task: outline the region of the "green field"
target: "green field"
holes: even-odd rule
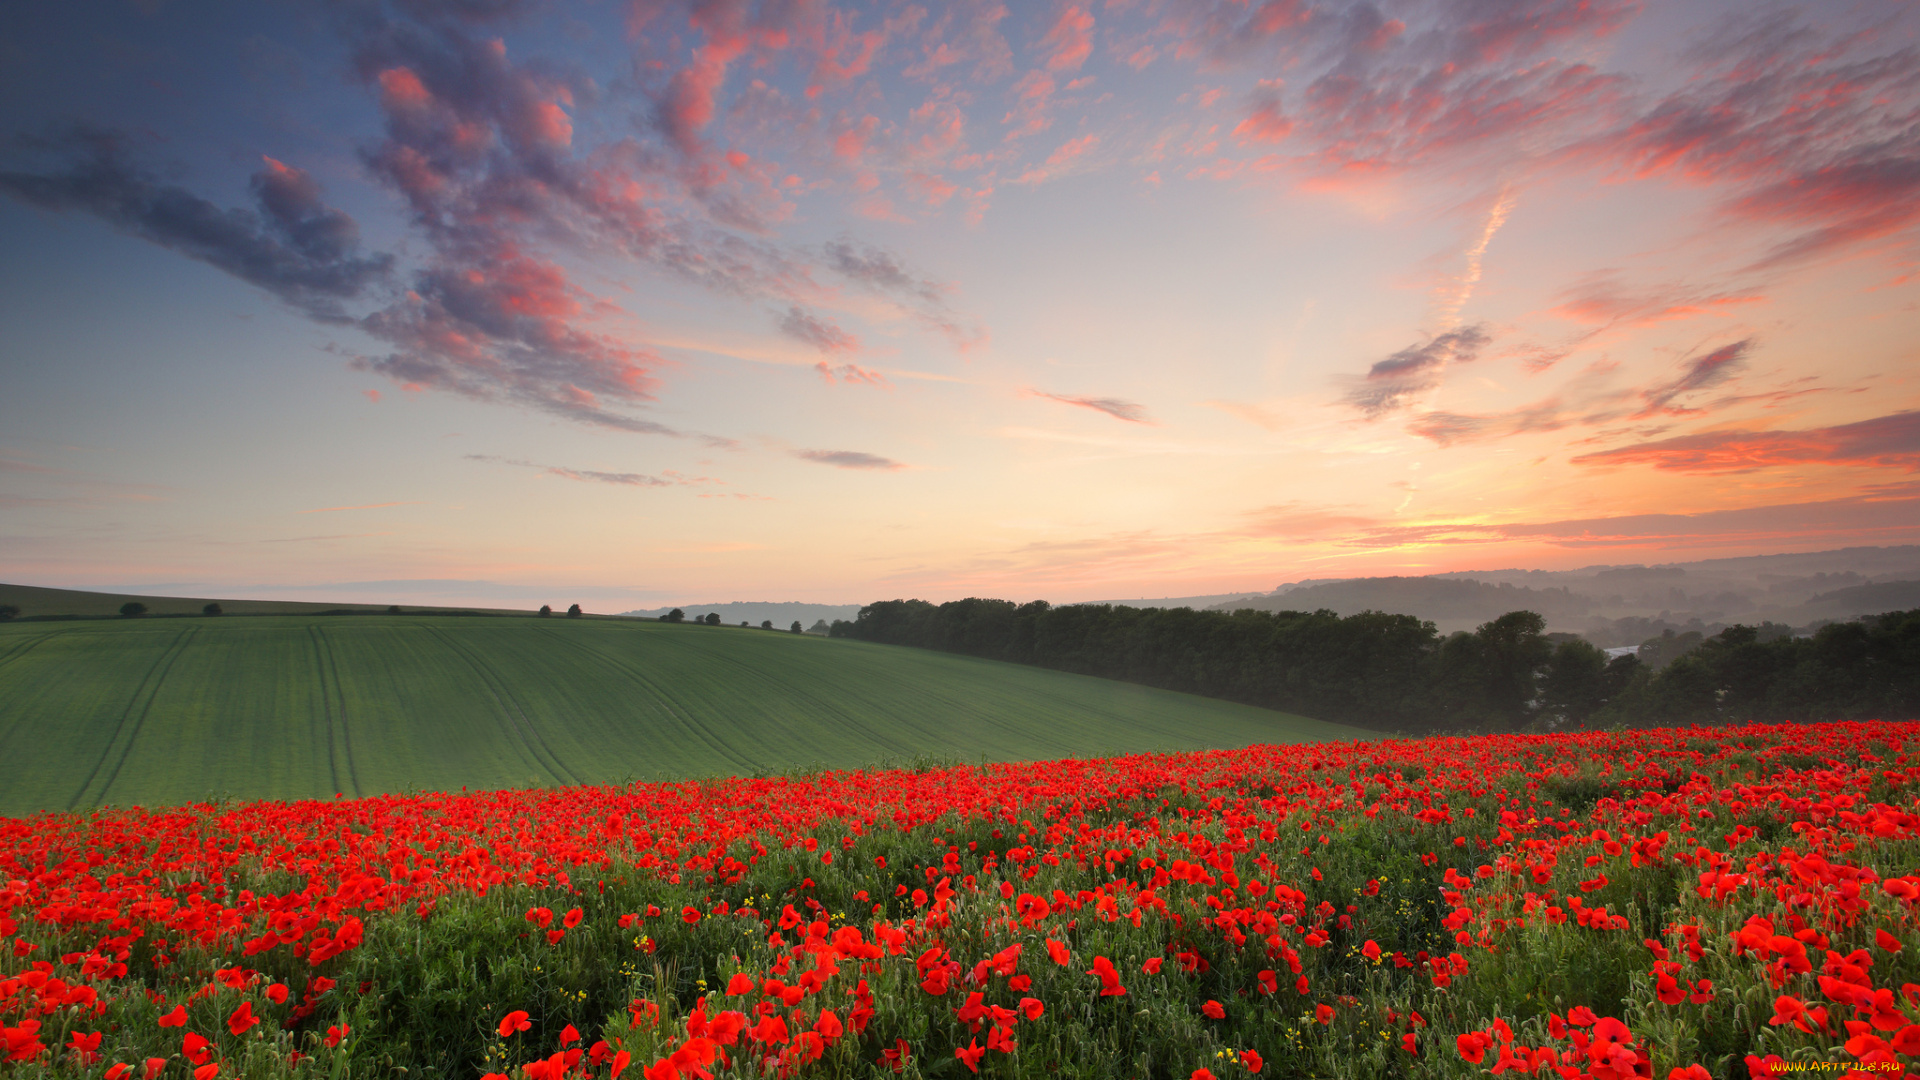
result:
[[[933,757],[973,762],[1371,737],[1369,732],[1247,706],[1123,683],[914,649],[757,630],[604,619],[475,618],[379,614],[122,619],[0,624],[0,816],[127,804],[162,805],[222,797],[296,799],[395,792],[539,786],[764,773]]]

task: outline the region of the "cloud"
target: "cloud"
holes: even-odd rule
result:
[[[1503,437],[1533,432],[1557,430],[1581,418],[1566,409],[1557,397],[1514,410],[1488,415],[1471,415],[1440,411],[1424,412],[1408,423],[1408,430],[1441,446],[1495,437]]]
[[[1641,327],[1710,314],[1724,314],[1735,308],[1765,302],[1764,294],[1747,291],[1708,292],[1673,283],[1634,288],[1626,284],[1618,270],[1601,270],[1588,275],[1562,294],[1561,302],[1551,310],[1553,314],[1581,323]]]
[[[618,305],[583,288],[569,275],[562,252],[630,259],[733,299],[772,301],[803,312],[833,290],[819,279],[832,273],[884,297],[927,329],[967,351],[986,336],[947,306],[947,291],[874,245],[837,244],[825,257],[764,238],[791,207],[774,185],[780,171],[734,150],[724,155],[705,151],[730,64],[794,45],[831,59],[839,78],[862,72],[880,39],[846,30],[845,19],[815,5],[667,4],[695,31],[695,59],[660,88],[660,119],[654,130],[588,147],[579,144],[577,109],[601,93],[592,79],[559,63],[510,58],[506,43],[482,28],[514,17],[520,6],[483,0],[366,5],[336,12],[354,72],[377,104],[384,127],[360,152],[368,175],[403,199],[417,257],[403,272],[392,255],[361,252],[352,217],[324,203],[315,181],[292,164],[269,158],[251,180],[253,207],[231,210],[157,179],[124,154],[122,140],[96,132],[17,143],[9,158],[41,157],[32,168],[9,160],[0,190],[52,210],[80,210],[265,288],[309,317],[331,326],[353,327],[375,338],[377,348],[331,349],[411,390],[431,389],[532,408],[577,422],[637,433],[688,434],[635,413],[658,394],[665,362],[647,343],[601,329]],[[823,321],[809,343],[844,344]]]
[[[574,469],[561,466],[545,465],[528,461],[480,454],[468,454],[465,459],[535,469],[547,474],[577,481],[604,483],[630,487],[660,487],[673,486],[674,481],[645,474]]]
[[[977,325],[966,325],[947,305],[948,287],[917,274],[895,255],[871,245],[842,240],[827,243],[822,250],[824,267],[867,291],[898,299],[914,320],[948,338],[963,354],[985,344],[987,332]]]
[[[1418,396],[1438,386],[1447,366],[1474,361],[1492,339],[1483,324],[1473,324],[1437,335],[1423,344],[1407,347],[1372,365],[1367,374],[1347,391],[1344,401],[1371,420],[1410,405]]]
[[[1035,390],[1030,392],[1034,396],[1100,412],[1117,419],[1134,423],[1153,424],[1144,405],[1113,398],[1094,398],[1072,395],[1064,395]]]
[[[1090,13],[1076,6],[1068,6],[1062,10],[1059,17],[1044,37],[1041,44],[1051,50],[1045,65],[1049,71],[1077,71],[1092,52],[1091,32],[1096,20]]]
[[[1670,381],[1641,391],[1644,408],[1635,414],[1635,419],[1657,415],[1691,415],[1700,411],[1675,402],[1685,395],[1719,385],[1732,378],[1746,367],[1745,357],[1754,342],[1749,338],[1723,346],[1687,363],[1680,374]]]
[[[382,374],[406,386],[435,388],[485,400],[502,397],[580,422],[641,433],[680,435],[666,425],[608,410],[602,399],[628,404],[651,400],[658,383],[651,371],[663,363],[650,349],[583,329],[576,323],[590,300],[557,265],[522,253],[516,245],[502,243],[487,260],[443,261],[419,271],[406,298],[361,320],[361,328],[396,347],[393,353],[355,358],[354,367]]]
[[[1281,80],[1262,80],[1250,99],[1251,111],[1230,133],[1242,143],[1278,143],[1293,132],[1294,123],[1285,113],[1281,98]]]
[[[44,209],[90,213],[122,231],[184,254],[264,289],[317,321],[337,325],[350,321],[343,304],[370,294],[390,277],[394,260],[390,254],[359,254],[357,225],[348,215],[321,202],[318,186],[306,173],[269,158],[252,179],[257,210],[225,209],[162,181],[126,160],[121,136],[94,129],[80,129],[59,137],[16,140],[15,149],[59,162],[46,171],[0,171],[0,190]]]
[[[999,27],[1009,16],[1009,7],[998,0],[954,0],[936,6],[937,18],[917,37],[922,59],[903,69],[902,74],[911,79],[934,79],[944,68],[969,66],[972,79],[983,83],[1006,77],[1014,70],[1013,51]]]
[[[1567,129],[1580,129],[1612,111],[1628,89],[1622,77],[1603,73],[1588,65],[1542,60],[1528,66],[1485,71],[1454,65],[1393,67],[1372,71],[1337,69],[1314,80],[1303,91],[1300,108],[1293,114],[1296,130],[1314,148],[1311,158],[1325,169],[1399,169],[1448,163],[1518,145],[1528,137],[1554,138]]]
[[[1920,133],[1911,122],[1920,49],[1880,33],[1830,34],[1806,23],[1796,11],[1758,8],[1714,28],[1712,37],[1685,55],[1696,67],[1682,87],[1651,104],[1628,122],[1591,140],[1585,149],[1642,177],[1665,176],[1726,191],[1719,209],[1728,220],[1794,231],[1794,235],[1773,244],[1751,268],[1764,269],[1823,256],[1904,230],[1920,219]]]
[[[823,361],[816,364],[815,369],[830,386],[837,381],[849,384],[862,383],[886,389],[892,389],[891,383],[880,373],[849,363],[833,366]]]
[[[1816,550],[1826,546],[1920,542],[1920,484],[1906,483],[1874,487],[1834,499],[1762,505],[1689,514],[1639,513],[1576,519],[1496,521],[1444,517],[1411,525],[1353,513],[1348,508],[1270,507],[1249,514],[1249,526],[1237,535],[1325,542],[1362,552],[1405,548],[1430,549],[1436,546],[1538,544],[1577,550],[1645,551],[1698,549],[1753,550]]]
[[[1574,457],[1573,464],[1602,466],[1647,465],[1663,470],[1695,474],[1745,473],[1766,468],[1811,465],[1855,465],[1920,472],[1920,412],[1906,411],[1845,425],[1796,431],[1727,429],[1647,442]]]
[[[892,254],[873,246],[847,241],[834,241],[824,245],[824,266],[846,279],[874,291],[895,294],[930,303],[943,303],[947,290],[941,285],[916,275]]]
[[[838,450],[833,451],[804,449],[792,451],[793,456],[823,464],[849,469],[893,471],[905,468],[904,464],[884,457],[862,452]]]
[[[1088,134],[1070,140],[1056,148],[1042,164],[1027,170],[1013,182],[1024,184],[1035,184],[1054,179],[1073,171],[1072,164],[1101,142],[1098,135]]]
[[[1832,544],[1911,543],[1920,538],[1920,486],[1896,485],[1836,499],[1765,505],[1690,514],[1636,514],[1572,520],[1488,524],[1456,523],[1377,529],[1355,542],[1363,546],[1392,546],[1407,543],[1485,543],[1532,539],[1567,548],[1662,548],[1741,547],[1752,549]]]
[[[786,335],[829,355],[859,352],[860,344],[859,339],[843,330],[831,321],[815,316],[794,305],[780,318],[779,329]]]

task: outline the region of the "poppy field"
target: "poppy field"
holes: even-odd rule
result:
[[[1252,747],[1243,750],[704,782],[103,811],[0,821],[0,1012],[8,1077],[458,1077],[470,1079],[763,1077],[1540,1077],[1684,1080],[1823,1072],[1902,1077],[1920,1053],[1920,851],[1915,724],[1642,730]]]
[[[201,617],[0,624],[0,815],[237,798],[308,799],[415,791],[541,787],[852,766],[928,756],[975,762],[1364,737],[1365,731],[1242,704],[978,659],[769,631],[622,620],[372,614]]]

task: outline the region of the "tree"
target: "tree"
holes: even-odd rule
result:
[[[580,618],[583,614],[581,606],[577,603],[570,605],[566,613],[567,617],[572,618]]]
[[[1699,645],[1705,638],[1700,631],[1687,631],[1677,635],[1668,627],[1660,637],[1648,639],[1639,646],[1636,654],[1641,664],[1651,670],[1658,671]]]
[[[1553,654],[1553,644],[1543,636],[1544,620],[1536,613],[1516,610],[1479,626],[1473,633],[1457,632],[1441,643],[1437,653],[1433,694],[1441,718],[1448,727],[1515,730],[1529,718],[1537,692],[1537,676]]]
[[[548,605],[543,605],[539,608],[538,615],[541,617],[550,617],[552,613],[552,608]]]
[[[806,631],[808,633],[825,635],[830,633],[830,624],[823,618],[816,620],[815,624]]]
[[[803,632],[801,624],[797,619],[791,624],[790,633],[799,634]]]
[[[1610,699],[1609,672],[1611,662],[1604,651],[1583,640],[1559,642],[1549,659],[1540,683],[1541,712],[1557,721],[1582,726]]]
[[[218,602],[212,602],[205,605],[202,610],[204,615],[209,616],[217,616],[225,614],[222,607]]]
[[[683,622],[685,618],[685,614],[683,610],[676,607],[662,617],[664,621],[671,623],[679,623]]]
[[[120,607],[119,612],[121,616],[131,618],[145,615],[148,609],[144,604],[136,601],[129,601]]]
[[[387,614],[401,614],[401,608],[397,605],[391,605],[387,610]]]
[[[707,625],[714,626],[720,625],[721,620],[720,616],[717,612],[707,614],[704,621]]]
[[[1474,634],[1482,642],[1483,660],[1487,665],[1486,700],[1494,716],[1511,729],[1519,726],[1527,717],[1537,691],[1537,676],[1552,654],[1552,645],[1543,637],[1544,619],[1538,613],[1515,610],[1479,627]]]
[[[0,605],[0,621],[6,621],[17,617],[20,613],[21,609],[15,605]]]
[[[771,620],[764,620],[761,624],[762,629],[770,630],[774,628]]]

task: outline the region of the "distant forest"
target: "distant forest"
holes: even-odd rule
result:
[[[1633,655],[1615,657],[1572,635],[1547,635],[1540,613],[1513,610],[1470,630],[1442,636],[1432,622],[1399,614],[1242,610],[1230,612],[1098,605],[1057,606],[973,598],[936,605],[922,600],[889,600],[861,607],[855,620],[832,623],[831,636],[940,650],[1120,680],[1240,702],[1387,731],[1420,732],[1759,721],[1920,718],[1920,608],[1825,625],[1810,637],[1794,637],[1780,625],[1734,626],[1693,642],[1654,638]]]

